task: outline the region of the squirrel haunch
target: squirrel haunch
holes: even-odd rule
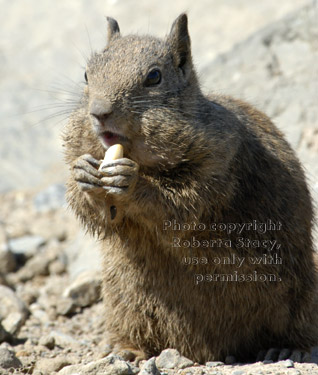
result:
[[[85,227],[103,240],[103,296],[106,307],[106,327],[110,343],[120,349],[128,348],[142,357],[149,357],[168,347],[177,349],[184,355],[196,361],[223,360],[228,355],[235,355],[238,360],[254,360],[259,351],[273,347],[306,350],[317,343],[317,278],[311,234],[313,217],[311,199],[300,163],[281,133],[265,115],[242,101],[219,95],[206,96],[202,93],[192,61],[186,14],[176,19],[168,36],[162,40],[148,36],[121,36],[117,22],[110,18],[108,43],[103,52],[92,55],[86,70],[87,84],[79,107],[71,116],[64,133],[66,160],[71,169],[67,192],[68,202]],[[106,149],[117,143],[124,145],[125,157],[107,163],[98,171]],[[227,225],[235,223],[242,224],[241,231],[210,230],[213,223]],[[163,223],[202,224],[207,229],[199,230],[196,225],[180,231]],[[276,224],[276,230],[258,231],[244,223]],[[109,206],[117,208],[116,220],[111,220]],[[270,249],[260,245],[274,240],[276,245]],[[230,259],[243,259],[240,264],[231,264]],[[281,260],[269,262],[259,261],[263,258]],[[203,241],[217,246],[204,247]]]

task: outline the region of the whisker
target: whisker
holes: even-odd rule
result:
[[[57,122],[53,124],[54,126],[60,124],[60,123],[65,121],[68,120],[69,116],[71,112],[67,111],[60,111],[55,113],[54,113],[47,116],[41,119],[35,123],[29,124],[28,123],[27,127],[34,127],[38,126],[43,123],[50,121],[53,119],[60,117],[62,118]]]
[[[87,35],[87,36],[89,43],[90,50],[91,54],[93,54],[93,50],[91,40],[88,29],[86,24],[85,23],[85,27]],[[88,60],[89,59],[86,59],[86,63]]]

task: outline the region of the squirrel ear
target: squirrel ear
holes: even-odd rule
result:
[[[116,20],[110,17],[106,17],[108,22],[108,43],[113,37],[113,36],[117,34],[119,37],[120,31],[119,26]]]
[[[170,35],[169,33],[168,39],[172,47],[174,54],[176,58],[177,66],[185,72],[185,66],[191,59],[191,45],[190,38],[188,30],[188,19],[186,14],[182,13],[174,22],[171,28]]]

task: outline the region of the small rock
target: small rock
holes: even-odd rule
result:
[[[41,246],[45,244],[45,240],[43,237],[35,235],[27,235],[22,237],[11,239],[9,240],[8,245],[10,250],[15,254],[19,255],[23,254],[26,258],[29,258],[35,255]]]
[[[177,368],[179,369],[183,369],[191,366],[195,363],[189,359],[183,356],[181,356],[179,362],[178,361]]]
[[[44,336],[40,338],[39,343],[39,344],[44,346],[51,350],[54,349],[55,345],[55,338],[53,336],[47,335],[49,336]]]
[[[156,359],[157,358],[153,357],[151,358],[145,362],[141,368],[141,370],[139,373],[139,375],[160,375],[160,373],[156,365]]]
[[[50,320],[50,319],[46,311],[44,311],[42,307],[37,303],[32,303],[29,308],[33,316],[37,319],[42,323],[47,324]]]
[[[3,245],[2,247],[0,244],[0,273],[6,274],[7,273],[15,271],[15,270],[17,266],[16,260],[14,255],[9,249],[7,245]]]
[[[38,214],[30,224],[29,229],[30,234],[36,235],[41,234],[42,237],[49,241],[55,240],[59,242],[65,241],[70,234],[70,214],[60,210],[55,212],[53,211],[46,213],[42,213]],[[60,224],[63,223],[63,225]]]
[[[18,368],[22,366],[22,364],[17,357],[16,357],[14,352],[7,349],[1,348],[0,349],[0,368],[8,369],[9,368]]]
[[[79,230],[77,234],[74,241],[68,246],[65,249],[66,259],[67,257],[68,272],[72,280],[75,280],[82,272],[89,271],[93,271],[97,273],[101,273],[101,260],[98,243],[91,237],[82,230]]]
[[[25,321],[28,315],[28,310],[26,306],[22,300],[17,297],[13,290],[8,287],[1,285],[0,286],[0,320],[2,320],[6,318],[10,314],[14,312],[17,312],[22,314],[23,318],[23,322]]]
[[[292,360],[288,359],[286,360],[280,361],[279,364],[284,367],[289,368],[293,368],[294,366],[294,362]]]
[[[33,351],[33,348],[37,346],[38,344],[38,339],[36,338],[29,338],[29,340],[28,338],[24,344],[24,349],[29,351]]]
[[[21,284],[17,286],[16,293],[19,298],[28,306],[29,306],[36,301],[39,295],[39,290],[24,284],[23,287]]]
[[[85,271],[80,274],[65,291],[62,295],[67,298],[71,298],[77,306],[82,307],[89,306],[96,302],[100,299],[100,295],[101,279],[100,274],[96,273],[96,271]]]
[[[11,313],[3,320],[2,319],[2,324],[5,330],[11,334],[14,335],[18,333],[20,329],[23,325],[26,319],[25,320],[25,315],[20,312],[16,311]]]
[[[56,184],[48,187],[46,190],[42,191],[36,195],[33,201],[34,206],[37,212],[46,212],[58,209],[64,206],[66,202],[65,199],[65,194],[66,190],[65,185],[60,184]]]
[[[205,366],[206,365],[208,367],[215,367],[224,365],[224,363],[222,362],[217,361],[214,361],[210,362],[206,362]]]
[[[160,355],[156,358],[156,364],[158,368],[162,368],[171,369],[176,368],[179,360],[180,358],[180,354],[177,350],[173,349],[167,349],[162,351]]]
[[[37,254],[37,255],[30,259],[16,274],[17,279],[22,282],[25,282],[32,279],[36,276],[46,276],[49,274],[48,269],[49,264],[50,260],[43,254]]]
[[[66,357],[60,357],[60,356],[56,358],[42,358],[36,361],[35,370],[36,370],[42,373],[42,375],[50,375],[54,372],[55,372],[59,371],[66,366],[72,365],[73,363]]]
[[[71,336],[58,331],[52,331],[49,336],[53,338],[55,342],[55,345],[62,346],[60,347],[65,348],[73,345],[76,346],[80,345],[81,343],[76,340]]]
[[[2,349],[6,349],[12,351],[14,351],[12,346],[11,344],[7,342],[3,342],[2,344],[1,342],[0,348]]]
[[[65,272],[66,270],[66,264],[59,260],[56,260],[49,264],[49,274],[52,274],[59,275]]]
[[[185,357],[181,356],[179,352],[177,350],[173,349],[167,349],[163,351],[162,351],[160,355],[156,358],[156,364],[158,368],[163,368],[170,369],[177,368],[182,369],[193,365],[193,362]]]
[[[67,298],[63,297],[58,301],[57,308],[57,314],[66,316],[75,312],[76,310],[76,306],[74,302],[71,298]]]
[[[130,364],[124,361],[120,357],[113,355],[111,355],[103,359],[97,361],[91,362],[85,365],[74,365],[65,367],[57,373],[60,375],[73,375],[77,374],[86,375],[96,374],[111,375],[133,375],[134,372]]]

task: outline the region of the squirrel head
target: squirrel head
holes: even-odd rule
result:
[[[87,86],[85,93],[89,117],[96,135],[104,149],[119,142],[124,146],[125,156],[129,157],[145,167],[161,166],[165,168],[176,165],[186,158],[186,151],[196,132],[192,129],[194,121],[190,122],[197,112],[196,108],[200,89],[192,62],[190,37],[188,31],[187,14],[181,14],[174,22],[168,36],[162,40],[154,37],[133,35],[121,36],[117,21],[108,17],[108,42],[106,47],[101,53],[97,53],[92,56],[88,63],[85,75]]]

